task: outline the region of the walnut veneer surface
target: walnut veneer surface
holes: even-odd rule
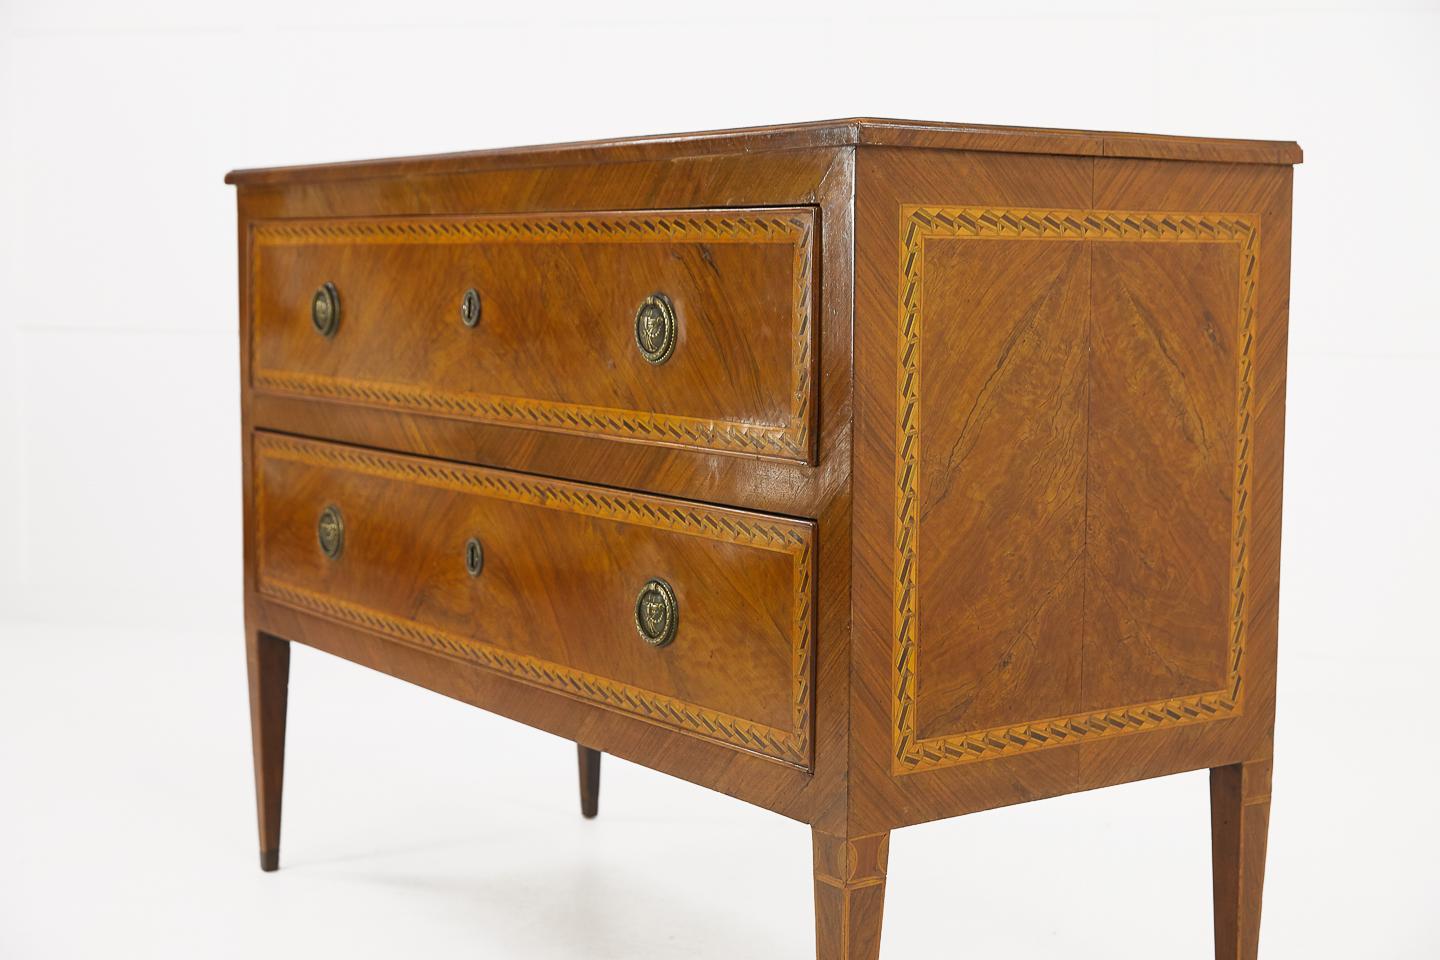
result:
[[[245,517],[245,605],[262,867],[277,867],[290,641],[304,643],[577,742],[583,814],[597,813],[600,752],[621,756],[808,823],[813,830],[817,952],[821,960],[878,956],[889,832],[906,825],[1153,776],[1210,768],[1217,958],[1257,955],[1273,744],[1292,166],[1301,156],[1293,144],[861,119],[421,158],[238,172]]]

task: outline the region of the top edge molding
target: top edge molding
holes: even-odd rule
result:
[[[1093,131],[926,122],[870,118],[855,118],[816,122],[574,142],[400,158],[235,170],[226,175],[226,184],[261,185],[316,181],[473,173],[519,167],[648,161],[731,154],[867,146],[1228,163],[1293,165],[1303,162],[1302,149],[1292,141],[1244,140]]]

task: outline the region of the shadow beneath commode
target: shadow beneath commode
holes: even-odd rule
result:
[[[443,926],[446,938],[472,937],[482,957],[539,960],[582,957],[588,960],[670,960],[679,955],[695,960],[768,960],[778,955],[805,955],[811,948],[809,915],[790,916],[781,930],[741,905],[755,894],[745,894],[737,904],[717,891],[746,889],[746,880],[726,864],[705,863],[706,857],[654,857],[653,850],[630,857],[571,844],[568,837],[536,835],[527,847],[519,837],[435,841],[284,865],[283,869],[325,875],[344,885],[412,894],[424,904],[425,923]],[[776,944],[777,935],[796,944]]]

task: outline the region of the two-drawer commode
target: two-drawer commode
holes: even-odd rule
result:
[[[889,831],[910,824],[1184,770],[1211,768],[1217,958],[1256,955],[1273,737],[1291,170],[1294,144],[852,120],[435,157],[238,172],[245,520],[245,605],[262,867],[277,868],[290,641],[304,643],[577,742],[583,811],[593,817],[604,751],[802,820],[813,828],[818,957],[857,960],[878,955]]]

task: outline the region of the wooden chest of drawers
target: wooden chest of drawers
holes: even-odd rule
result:
[[[245,503],[245,602],[262,867],[277,867],[289,642],[302,642],[578,742],[583,812],[595,815],[601,751],[627,758],[803,821],[813,829],[818,956],[824,960],[878,955],[889,831],[906,825],[1153,776],[1210,767],[1217,958],[1256,955],[1273,739],[1291,185],[1294,144],[857,120],[424,158],[238,172]]]

